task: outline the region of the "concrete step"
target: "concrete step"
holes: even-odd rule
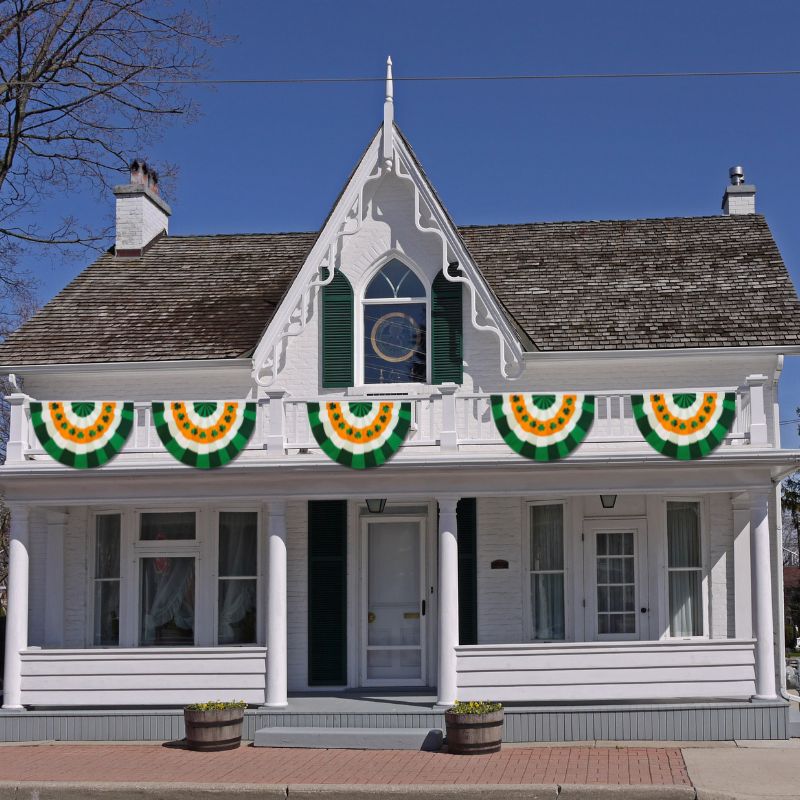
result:
[[[794,703],[791,703],[789,710],[787,730],[789,737],[800,737],[800,711]]]
[[[443,741],[442,729],[416,728],[326,728],[300,727],[266,727],[256,730],[253,742],[255,747],[280,747],[326,749],[374,749],[378,750],[397,749],[434,751],[441,748]]]

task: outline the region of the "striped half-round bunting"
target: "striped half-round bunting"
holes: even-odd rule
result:
[[[647,395],[632,395],[632,403],[635,420],[640,431],[648,443],[659,452],[677,460],[696,460],[712,452],[724,439],[731,429],[735,418],[735,393],[700,392],[694,393],[668,393],[660,392]]]
[[[334,461],[354,469],[365,469],[379,466],[391,458],[401,446],[409,431],[411,420],[411,404],[407,402],[376,402],[342,402],[308,403],[308,414],[312,432],[321,449]]]
[[[496,427],[504,440],[514,451],[527,458],[538,461],[553,461],[567,456],[584,440],[594,420],[595,408],[595,396],[581,393],[539,394],[512,393],[491,396],[492,413]]]
[[[120,452],[132,429],[134,417],[134,406],[132,402],[110,401],[51,401],[46,403],[30,402],[30,411],[35,433],[45,451],[55,460],[67,466],[80,469],[100,467]]]
[[[152,403],[152,410],[158,436],[169,452],[178,460],[187,465],[201,469],[213,469],[229,463],[245,448],[254,431],[256,418],[256,403],[239,401],[173,401]]]

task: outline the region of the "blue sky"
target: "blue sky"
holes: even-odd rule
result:
[[[800,226],[797,221],[800,180],[800,77],[456,83],[397,83],[396,117],[458,224],[718,214],[729,165],[741,163],[758,190],[757,208],[765,213],[796,284],[800,278]],[[218,31],[239,38],[213,54],[212,77],[248,78],[382,75],[386,54],[392,53],[396,75],[762,70],[800,68],[800,3],[675,0],[669,3],[615,2],[426,2],[380,3],[373,0],[281,3],[256,0],[209,2]],[[354,164],[382,117],[383,86],[379,84],[229,87],[193,90],[204,114],[198,122],[171,128],[146,156],[154,163],[173,162],[180,168],[170,226],[174,234],[249,231],[315,230],[319,227]],[[44,301],[66,284],[84,264],[45,256],[30,263],[41,281],[40,300]],[[112,197],[69,197],[49,207],[54,215],[64,208],[97,224],[112,213]],[[792,419],[800,402],[800,362],[788,358],[782,385],[782,419]],[[783,426],[784,446],[800,446],[795,425]]]

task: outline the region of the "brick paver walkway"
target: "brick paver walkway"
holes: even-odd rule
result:
[[[300,784],[644,784],[691,785],[681,751],[677,748],[513,747],[488,756],[466,756],[410,751],[387,751],[280,749],[242,747],[237,750],[218,753],[200,753],[158,745],[110,745],[40,744],[0,747],[0,781],[63,781]]]

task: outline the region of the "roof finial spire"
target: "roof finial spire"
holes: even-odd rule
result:
[[[384,105],[383,140],[383,154],[384,166],[387,168],[391,167],[393,155],[393,125],[394,115],[392,61],[391,56],[388,55],[386,65],[386,95]]]

